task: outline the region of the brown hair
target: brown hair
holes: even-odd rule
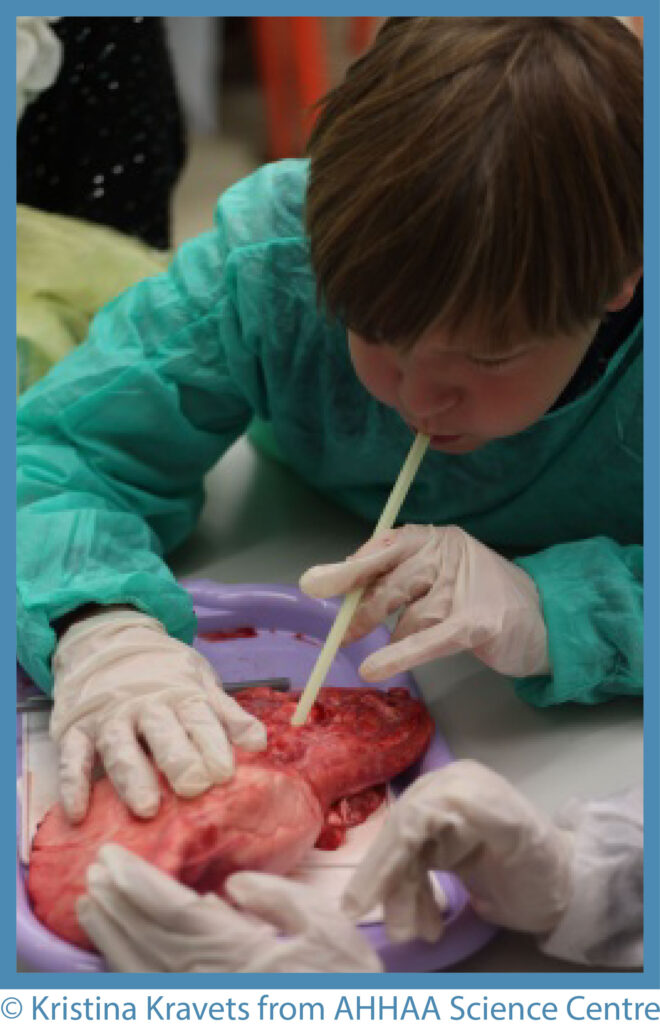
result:
[[[541,338],[571,332],[599,317],[629,275],[642,264],[643,62],[640,42],[614,17],[419,18],[388,18],[370,50],[350,68],[344,82],[325,97],[308,148],[311,159],[306,218],[319,294],[327,309],[368,340],[410,344],[434,323],[453,331],[468,323],[485,327],[484,348],[502,349],[511,333],[522,328]]]

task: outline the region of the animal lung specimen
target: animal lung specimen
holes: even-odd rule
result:
[[[75,900],[84,892],[86,871],[104,842],[117,842],[199,892],[220,892],[229,873],[248,868],[284,874],[294,868],[317,841],[323,849],[333,849],[342,843],[345,830],[365,819],[382,801],[382,785],[416,761],[427,747],[434,725],[425,707],[401,687],[382,692],[371,688],[323,688],[304,727],[289,725],[299,695],[260,688],[237,693],[236,698],[244,708],[264,722],[268,733],[268,749],[254,755],[235,748],[237,768],[232,780],[190,800],[177,797],[161,778],[161,805],[154,820],[137,820],[119,799],[107,777],[95,784],[87,817],[80,825],[70,826],[58,803],[46,814],[37,831],[31,851],[28,890],[36,916],[54,933],[80,946],[92,948],[75,917]]]

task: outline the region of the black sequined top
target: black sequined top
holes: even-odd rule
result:
[[[17,132],[17,197],[19,202],[41,209],[108,225],[162,250],[170,245],[170,199],[186,155],[183,124],[161,17],[65,17],[51,25],[63,45],[63,63],[55,83],[27,108]]]

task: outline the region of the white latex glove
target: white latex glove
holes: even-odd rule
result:
[[[356,927],[329,902],[307,886],[285,878],[254,872],[239,872],[227,879],[226,890],[231,903],[212,894],[201,896],[119,846],[106,844],[88,871],[88,895],[80,898],[76,908],[80,923],[115,972],[382,972],[381,962]]]
[[[342,906],[355,921],[377,903],[383,903],[387,931],[393,941],[406,941],[418,937],[435,942],[443,932],[442,912],[433,897],[428,873],[430,869],[452,871],[467,887],[475,910],[483,919],[512,929],[544,934],[554,928],[568,905],[571,893],[572,837],[539,814],[505,779],[475,761],[462,760],[424,776],[410,786],[392,808],[378,836],[348,884]]]
[[[231,742],[253,751],[266,747],[266,728],[223,691],[213,668],[203,656],[185,644],[170,637],[158,620],[130,609],[98,613],[71,626],[60,640],[53,657],[54,707],[50,722],[50,735],[59,745],[60,800],[68,817],[76,823],[86,815],[94,756],[97,751],[119,796],[136,815],[147,818],[155,815],[160,799],[156,772],[139,741],[141,737],[177,795],[190,798],[231,777],[234,763]]]
[[[409,525],[386,532],[368,542],[344,562],[313,567],[300,578],[299,587],[310,596],[326,598],[367,586],[344,641],[349,643],[365,635],[395,611],[402,612],[388,645],[368,657],[359,668],[364,679],[373,683],[441,656],[469,649],[485,664],[501,673],[516,677],[546,674],[550,671],[546,627],[542,616],[538,591],[531,576],[455,526],[441,527]]]
[[[16,79],[17,101],[17,125],[27,104],[52,85],[56,78],[62,62],[62,45],[48,24],[60,19],[55,17],[19,16],[16,20]]]

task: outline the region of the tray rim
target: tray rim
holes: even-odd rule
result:
[[[482,947],[496,933],[496,928],[476,916],[469,903],[469,897],[461,882],[451,874],[439,872],[438,876],[451,908],[444,937],[434,944],[416,941],[394,946],[387,938],[382,924],[360,925],[389,972],[437,971],[446,969]],[[256,605],[287,607],[287,611],[303,610],[331,628],[340,600],[310,598],[293,585],[266,583],[223,584],[203,577],[193,579],[185,578],[178,581],[192,597],[197,619],[220,618],[240,618],[251,609],[254,618]],[[32,915],[17,843],[17,954],[32,966],[46,972],[105,973],[107,969],[101,955],[80,949],[52,933]],[[365,638],[347,647],[359,664],[365,657],[385,644],[391,635],[385,626],[378,626]],[[422,761],[405,772],[400,778],[419,777],[424,761],[437,755],[447,764],[455,759],[437,727],[430,747]],[[404,671],[375,686],[380,690],[403,685],[419,700],[425,700],[412,674]],[[21,772],[21,717],[17,714],[17,774]],[[17,836],[21,834],[20,802],[17,796]],[[395,781],[392,788],[400,792],[405,786]],[[450,954],[449,944],[458,951],[457,957]],[[307,628],[304,633],[314,636]]]

